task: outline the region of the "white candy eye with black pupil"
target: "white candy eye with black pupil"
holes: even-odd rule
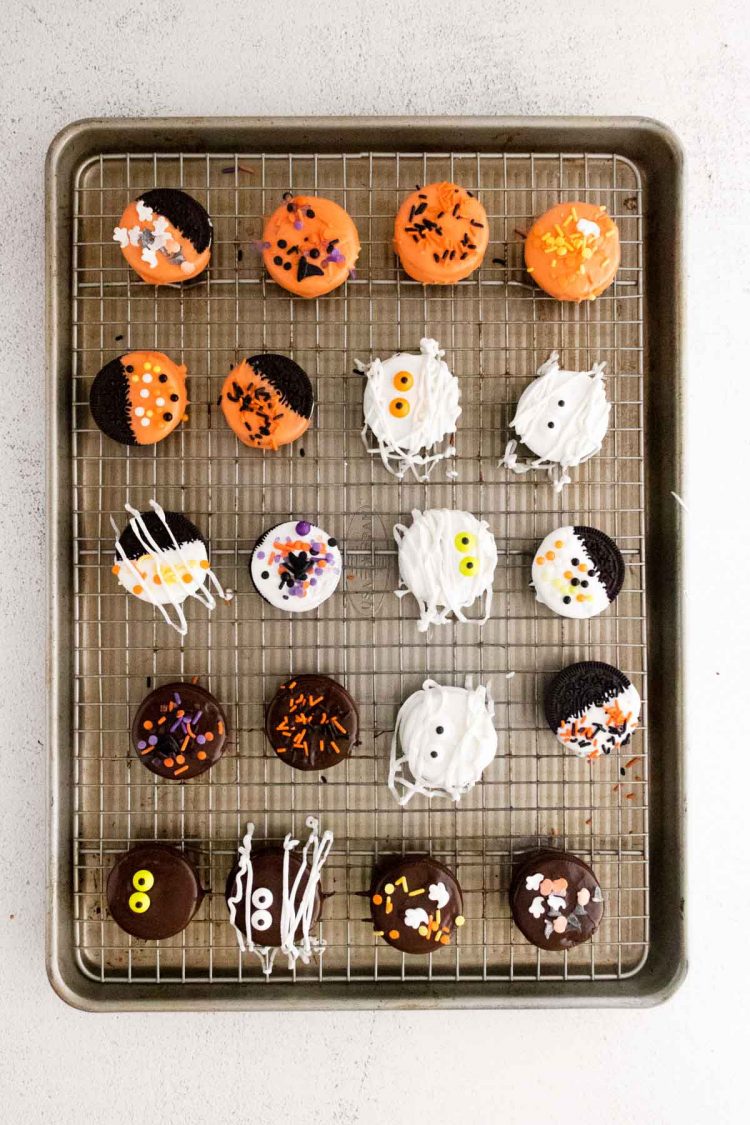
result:
[[[268,888],[264,887],[258,887],[253,891],[251,900],[254,907],[265,910],[272,905],[274,898],[272,891]]]
[[[270,912],[264,909],[260,909],[253,912],[251,919],[251,925],[253,929],[262,932],[270,929],[272,922],[272,917]]]

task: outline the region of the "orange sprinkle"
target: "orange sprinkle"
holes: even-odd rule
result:
[[[548,551],[546,554],[546,558],[551,561],[555,558],[555,555],[553,551]]]
[[[383,901],[381,894],[376,894],[372,896],[372,901],[374,905],[381,905]]]
[[[140,751],[140,755],[142,756],[152,752],[153,747],[149,746],[146,747],[146,748]]]
[[[198,751],[196,757],[197,755],[198,760],[205,760],[207,756],[205,751],[201,750],[199,751]]]
[[[340,749],[334,741],[332,741],[331,744],[332,747],[337,754],[340,754]]]
[[[389,937],[394,940],[399,939],[400,935],[398,930],[393,929],[388,932]]]
[[[443,944],[449,944],[450,940],[450,936],[443,934],[440,939],[442,945]]]
[[[115,575],[119,574],[120,570],[120,566],[116,564],[112,566],[112,573]]]
[[[559,541],[556,541],[554,545],[556,549],[561,549],[564,545],[562,541],[558,540]]]
[[[153,576],[153,578],[154,584],[159,585],[161,584],[161,580],[160,576],[157,574]]]
[[[190,766],[186,765],[183,765],[178,769],[174,771],[174,775],[175,777],[188,770]]]
[[[181,719],[184,715],[184,709],[181,709],[177,711],[177,717]]]
[[[133,588],[133,592],[135,595],[139,595],[143,592],[143,588],[140,584],[136,584]]]
[[[564,573],[564,577],[569,580],[573,577],[572,572],[570,571],[565,571]]]
[[[174,765],[174,761],[171,757],[166,759],[165,758],[164,765],[169,768],[170,768]]]
[[[182,578],[183,582],[188,583],[192,581],[192,575],[189,573],[183,573]]]
[[[166,722],[166,716],[161,716],[158,721],[158,725],[160,725]]]
[[[579,594],[575,597],[578,602],[582,602],[585,600],[585,596],[581,594]]]
[[[627,761],[624,768],[628,769],[635,765],[640,759],[640,756],[635,756]]]
[[[183,754],[181,753],[176,755],[176,760],[177,764],[181,765],[185,762],[185,758]]]
[[[389,895],[386,901],[385,912],[386,914],[390,914],[393,909],[392,901]]]
[[[578,570],[584,573],[587,569],[587,565],[581,562],[578,566]]]
[[[545,561],[543,557],[539,556],[541,557],[537,557],[536,562],[536,564],[540,566],[543,565],[544,561]]]
[[[321,740],[319,740],[319,749],[322,754],[324,751],[324,742],[321,738]]]
[[[206,731],[205,738],[207,742],[213,741],[214,737],[213,733],[210,731]],[[219,733],[223,735],[223,725],[219,722]]]
[[[292,690],[296,685],[297,681],[295,680],[286,685],[288,690]]]
[[[190,736],[186,735],[182,745],[180,748],[180,753],[182,754],[187,746],[190,740]]]
[[[341,734],[346,734],[346,728],[337,720],[335,716],[331,718],[331,723],[337,728]]]
[[[200,567],[205,570],[208,570],[210,567],[210,562],[207,560],[201,560],[200,563]]]
[[[145,720],[143,723],[143,726],[145,730],[149,730],[153,729],[153,722],[149,720]]]
[[[312,707],[316,706],[320,702],[322,701],[323,697],[322,695],[315,698],[309,695],[309,706]]]

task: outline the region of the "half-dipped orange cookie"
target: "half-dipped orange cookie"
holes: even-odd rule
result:
[[[334,201],[322,197],[286,194],[282,203],[266,222],[263,239],[263,261],[273,280],[296,295],[308,298],[318,297],[328,293],[347,281],[361,251],[357,228],[348,213]]]
[[[185,383],[187,368],[176,364],[164,353],[153,351],[133,351],[113,359],[101,369],[94,379],[90,393],[90,408],[96,425],[111,439],[127,445],[152,445],[166,438],[183,420],[187,403],[186,387]]]
[[[394,247],[404,269],[410,277],[425,284],[453,284],[469,276],[482,263],[489,239],[488,221],[484,207],[472,193],[454,183],[440,182],[419,188],[405,199],[396,216],[394,232]]]
[[[313,391],[309,378],[302,368],[287,356],[267,353],[248,357],[231,370],[225,381],[219,401],[226,420],[240,441],[249,446],[273,450],[297,440],[309,427],[314,402]]]
[[[127,206],[113,235],[129,264],[145,282],[155,285],[181,283],[195,278],[205,270],[210,260],[212,237],[212,223],[204,207],[185,192],[175,189],[166,188],[147,191]]]
[[[603,206],[577,201],[558,204],[536,220],[525,241],[525,260],[527,269],[537,284],[550,295],[561,301],[593,300],[611,285],[620,263],[620,250],[618,228]]]

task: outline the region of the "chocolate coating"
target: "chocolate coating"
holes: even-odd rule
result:
[[[611,603],[617,597],[623,585],[625,574],[625,566],[622,554],[614,541],[605,533],[598,529],[584,526],[574,526],[574,532],[582,542],[593,564],[598,577],[604,587]]]
[[[563,951],[589,940],[597,930],[603,913],[603,897],[599,883],[591,868],[581,859],[575,855],[554,849],[538,849],[521,857],[513,872],[509,893],[513,920],[528,941],[544,951]],[[527,886],[526,879],[532,880],[532,885]]]
[[[156,214],[162,216],[185,237],[189,240],[197,252],[201,253],[211,245],[212,237],[212,226],[207,212],[204,207],[188,194],[178,189],[166,188],[156,188],[145,192],[139,198],[145,205],[153,209]]]
[[[358,711],[353,699],[341,684],[326,676],[312,674],[292,677],[280,686],[267,709],[266,718],[266,734],[277,755],[287,766],[304,771],[324,770],[336,765],[349,756],[352,745],[356,744],[358,735]]]
[[[133,720],[131,734],[134,750],[139,759],[151,772],[168,779],[188,780],[205,772],[221,757],[226,744],[227,720],[222,707],[209,691],[197,684],[180,682],[174,682],[158,687],[143,700]]]
[[[369,893],[372,921],[375,932],[393,947],[403,953],[422,954],[434,953],[451,942],[455,927],[464,925],[462,891],[453,873],[441,863],[428,856],[407,855],[387,859],[375,870]]]
[[[142,940],[157,940],[171,937],[181,932],[193,918],[205,894],[197,872],[191,861],[180,851],[168,845],[154,842],[137,845],[117,860],[108,877],[106,891],[108,907],[112,918],[127,933]],[[133,879],[139,873],[145,873],[149,878]],[[137,906],[146,909],[132,909]]]
[[[277,947],[281,945],[281,915],[284,882],[283,878],[284,848],[269,848],[252,853],[251,927],[253,943],[262,946]],[[247,937],[245,922],[245,896],[244,891],[236,906],[235,926]],[[225,892],[226,901],[233,896],[235,889],[235,880],[240,866],[237,861],[228,875]],[[291,887],[301,866],[301,858],[289,852],[289,886]],[[311,928],[319,920],[322,908],[322,895],[318,884],[316,888],[311,924]],[[303,876],[301,889],[295,901],[295,907],[299,907],[299,899],[307,883]],[[295,941],[303,936],[303,930],[301,923],[295,931]]]

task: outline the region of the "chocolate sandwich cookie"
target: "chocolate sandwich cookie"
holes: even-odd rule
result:
[[[358,711],[352,698],[341,684],[324,675],[308,674],[293,677],[280,686],[269,706],[266,715],[266,731],[268,739],[281,760],[293,768],[305,771],[324,770],[334,766],[348,757],[358,735]]]
[[[165,353],[153,351],[133,351],[113,359],[100,370],[94,379],[90,392],[90,409],[96,425],[111,439],[125,445],[152,445],[169,436],[184,418],[187,401],[185,381],[188,368],[176,365]]]
[[[184,191],[170,188],[157,188],[145,192],[127,206],[112,236],[120,246],[127,262],[144,281],[150,284],[177,284],[193,280],[206,269],[210,259],[212,238],[212,223],[204,207]]]
[[[284,861],[285,853],[283,848],[269,848],[252,853],[252,884],[245,878],[237,887],[237,879],[240,872],[239,861],[233,866],[227,879],[225,896],[228,904],[232,899],[236,912],[233,924],[244,937],[248,937],[246,903],[248,892],[250,896],[250,935],[255,943],[278,948],[283,942],[281,925],[282,907],[284,896]],[[300,858],[295,853],[289,853],[288,886],[292,887],[301,868]],[[317,885],[312,900],[311,926],[316,924],[321,914],[323,898]],[[303,935],[301,919],[294,932],[295,941]]]
[[[525,241],[525,259],[527,270],[537,285],[557,300],[578,302],[595,299],[613,283],[620,261],[619,229],[606,211],[606,206],[582,201],[558,203],[535,221]]]
[[[545,715],[550,728],[565,748],[590,760],[615,752],[627,744],[638,725],[641,703],[639,694],[627,677],[615,667],[601,662],[587,661],[571,665],[559,672],[547,686],[544,696]]]
[[[297,440],[309,427],[314,402],[312,386],[306,372],[289,357],[267,353],[249,357],[232,369],[225,381],[219,402],[227,422],[239,440],[248,446],[273,450]]]
[[[599,882],[590,867],[576,855],[552,849],[540,849],[522,856],[513,872],[509,894],[513,919],[528,941],[543,950],[558,951],[569,949],[590,939],[598,928],[603,912],[603,896]]]
[[[332,595],[339,583],[342,571],[342,560],[337,540],[325,531],[306,520],[296,520],[278,525],[265,533],[256,543],[249,564],[250,575],[257,592],[274,607],[292,612],[304,612],[316,609]]]
[[[360,251],[360,243],[357,228],[348,213],[334,201],[318,196],[294,195],[290,191],[267,221],[264,229],[262,250],[264,263],[272,279],[284,288],[301,297],[312,298],[325,295],[345,282],[353,271]]]
[[[404,199],[397,214],[394,229],[394,248],[406,273],[414,279],[425,284],[453,284],[469,276],[482,263],[489,240],[489,225],[484,207],[470,191],[454,183],[440,182],[419,187]]]
[[[374,873],[369,895],[373,928],[376,934],[400,952],[412,954],[429,954],[450,943],[455,929],[464,925],[462,892],[456,878],[447,867],[428,856],[407,855],[386,860]]]
[[[155,689],[142,702],[133,720],[131,732],[133,746],[138,757],[149,770],[161,777],[180,780],[188,780],[205,772],[221,757],[226,744],[227,722],[223,709],[210,692],[196,683],[174,682]]]
[[[532,567],[532,580],[537,599],[559,615],[571,618],[590,618],[603,612],[618,595],[623,584],[625,572],[624,560],[618,547],[610,537],[598,529],[582,526],[566,526],[551,532],[541,543],[535,555]]]
[[[110,872],[106,889],[108,908],[115,922],[131,936],[146,940],[158,940],[171,937],[183,930],[191,920],[199,907],[205,893],[194,865],[182,852],[168,845],[154,842],[137,845],[120,858]]]

